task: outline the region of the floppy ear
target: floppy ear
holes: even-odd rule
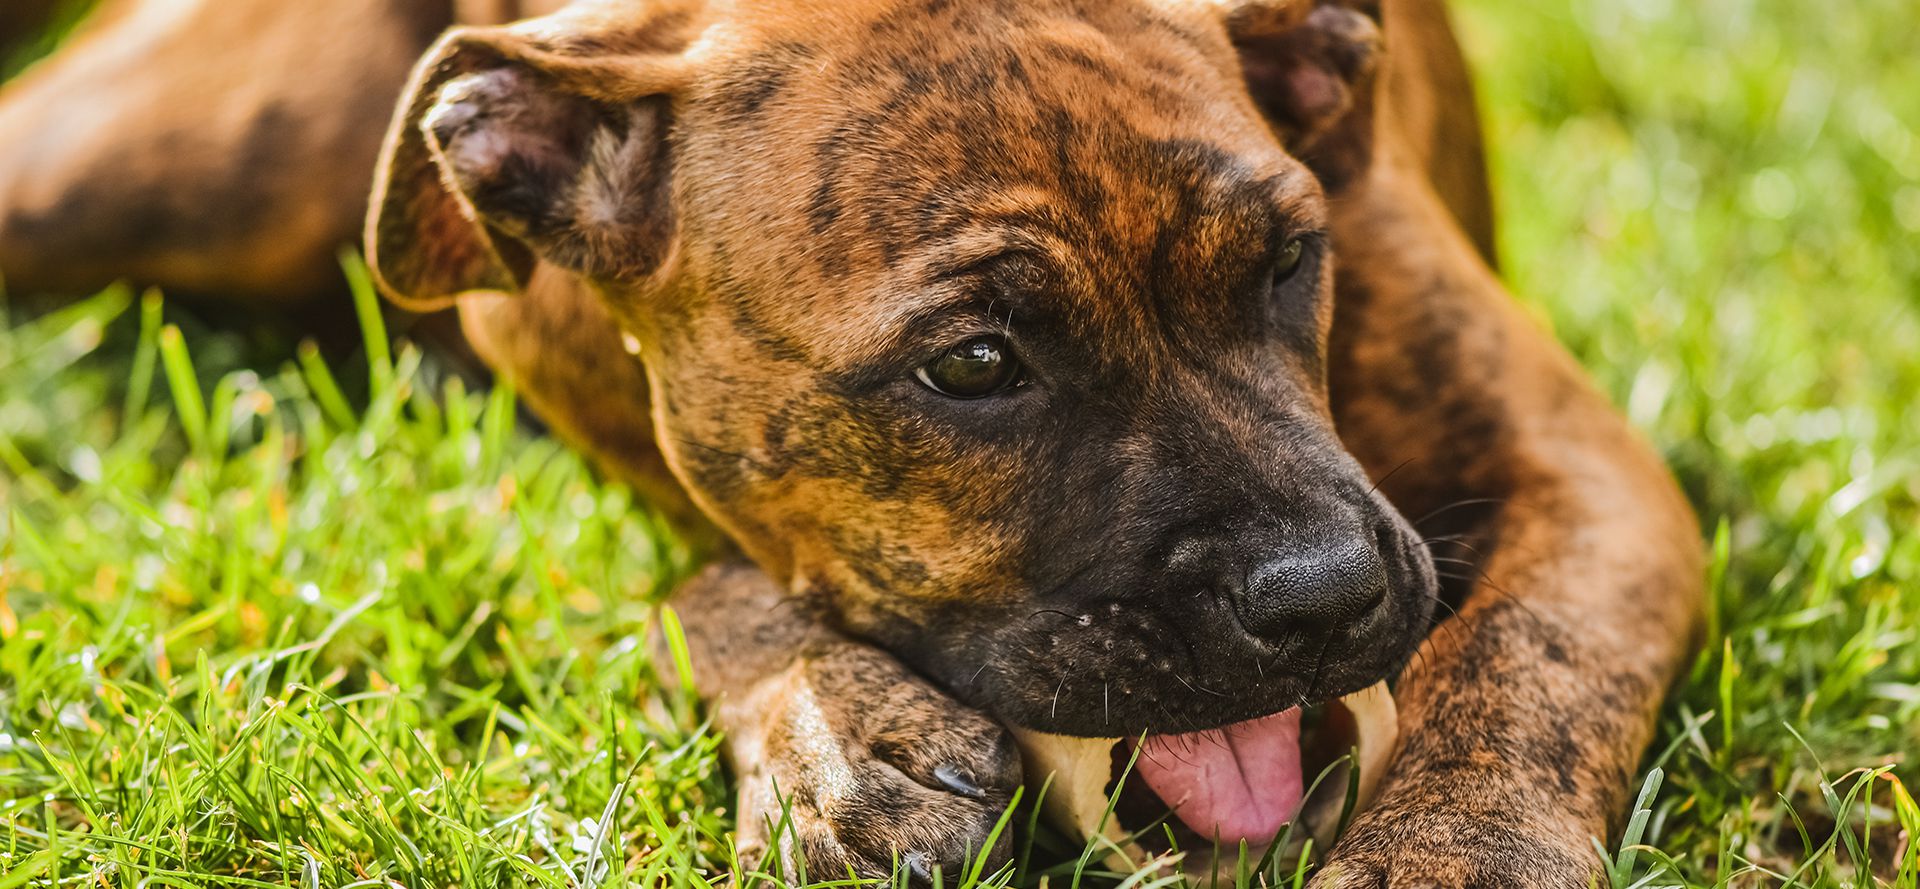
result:
[[[668,142],[670,93],[683,84],[689,15],[661,15],[660,5],[585,2],[553,15],[507,27],[455,29],[442,37],[417,66],[389,129],[375,183],[365,236],[368,261],[382,290],[397,303],[418,310],[442,307],[465,291],[519,291],[542,260],[593,279],[636,278],[657,269],[670,247],[673,229]]]
[[[1365,170],[1373,150],[1372,118],[1375,75],[1383,49],[1379,0],[1238,0],[1227,9],[1226,22],[1252,96],[1290,151],[1307,163],[1330,192],[1339,190]]]

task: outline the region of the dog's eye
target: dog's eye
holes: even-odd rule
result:
[[[1305,239],[1301,237],[1294,237],[1288,239],[1281,247],[1275,265],[1273,275],[1273,284],[1277,286],[1290,280],[1298,271],[1302,265],[1305,251]]]
[[[997,336],[979,336],[952,346],[937,358],[915,371],[915,376],[920,382],[936,392],[950,397],[968,399],[984,397],[1024,384],[1023,368],[1011,352],[1004,338]]]

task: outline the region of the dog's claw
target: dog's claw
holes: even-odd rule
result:
[[[934,872],[930,856],[923,852],[917,851],[909,851],[902,856],[902,860],[914,878],[930,885],[934,882]]]
[[[876,650],[850,644],[814,653],[785,673],[778,699],[792,705],[765,711],[757,728],[763,753],[753,773],[742,776],[741,830],[750,840],[776,843],[784,851],[798,846],[800,857],[787,850],[775,856],[781,864],[803,858],[808,879],[844,876],[849,868],[865,879],[905,876],[916,886],[931,886],[936,869],[955,875],[984,850],[989,859],[1002,862],[1009,856],[1011,839],[1003,835],[985,847],[1021,780],[1019,752],[1005,730],[982,714],[964,707]],[[782,810],[789,814],[791,828],[778,837],[762,837],[762,821],[777,821]]]
[[[976,784],[971,779],[960,767],[950,764],[943,764],[936,767],[933,772],[935,778],[951,792],[973,799],[983,799],[986,795],[985,791]]]

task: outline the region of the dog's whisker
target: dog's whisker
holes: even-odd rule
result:
[[[1452,615],[1456,617],[1460,614],[1457,609],[1445,597],[1429,594],[1424,597],[1445,609]]]
[[[1217,697],[1224,697],[1225,695],[1202,686],[1197,686],[1176,672],[1172,674],[1176,680],[1189,690]]]
[[[1322,645],[1316,657],[1315,664],[1307,686],[1301,697],[1298,706],[1305,707],[1314,699],[1318,688],[1326,654],[1332,640],[1328,638]]]
[[[1156,699],[1154,702],[1155,707],[1166,717],[1169,725],[1173,724],[1177,721],[1172,711],[1167,708],[1164,703]]]
[[[1373,482],[1368,491],[1369,497],[1377,493],[1380,487],[1402,469],[1414,462],[1416,458],[1409,457],[1391,470]]]
[[[1470,573],[1435,569],[1436,576],[1447,579],[1476,584],[1515,606],[1539,627],[1552,631],[1552,625],[1531,608],[1524,599],[1496,582],[1483,570],[1473,563],[1463,560],[1447,560],[1473,569]],[[1468,630],[1477,630],[1477,624],[1443,599],[1431,597],[1446,606],[1456,619],[1445,622],[1441,625],[1468,623]]]
[[[1192,745],[1209,744],[1227,749],[1230,745],[1225,727],[1192,734],[1190,737]]]
[[[1484,561],[1486,555],[1476,547],[1464,539],[1470,535],[1453,535],[1445,539],[1451,544],[1462,548]]]
[[[1503,505],[1507,502],[1507,498],[1469,498],[1450,503],[1434,510],[1409,523],[1416,528],[1438,516],[1456,509],[1479,505]]]

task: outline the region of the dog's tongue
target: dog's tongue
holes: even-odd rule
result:
[[[1181,820],[1204,839],[1217,840],[1223,848],[1231,848],[1244,840],[1254,847],[1269,842],[1298,811],[1304,791],[1300,744],[1300,710],[1295,708],[1278,714],[1231,725],[1221,729],[1181,735],[1147,736],[1141,745],[1135,768],[1155,794],[1171,806]]]

